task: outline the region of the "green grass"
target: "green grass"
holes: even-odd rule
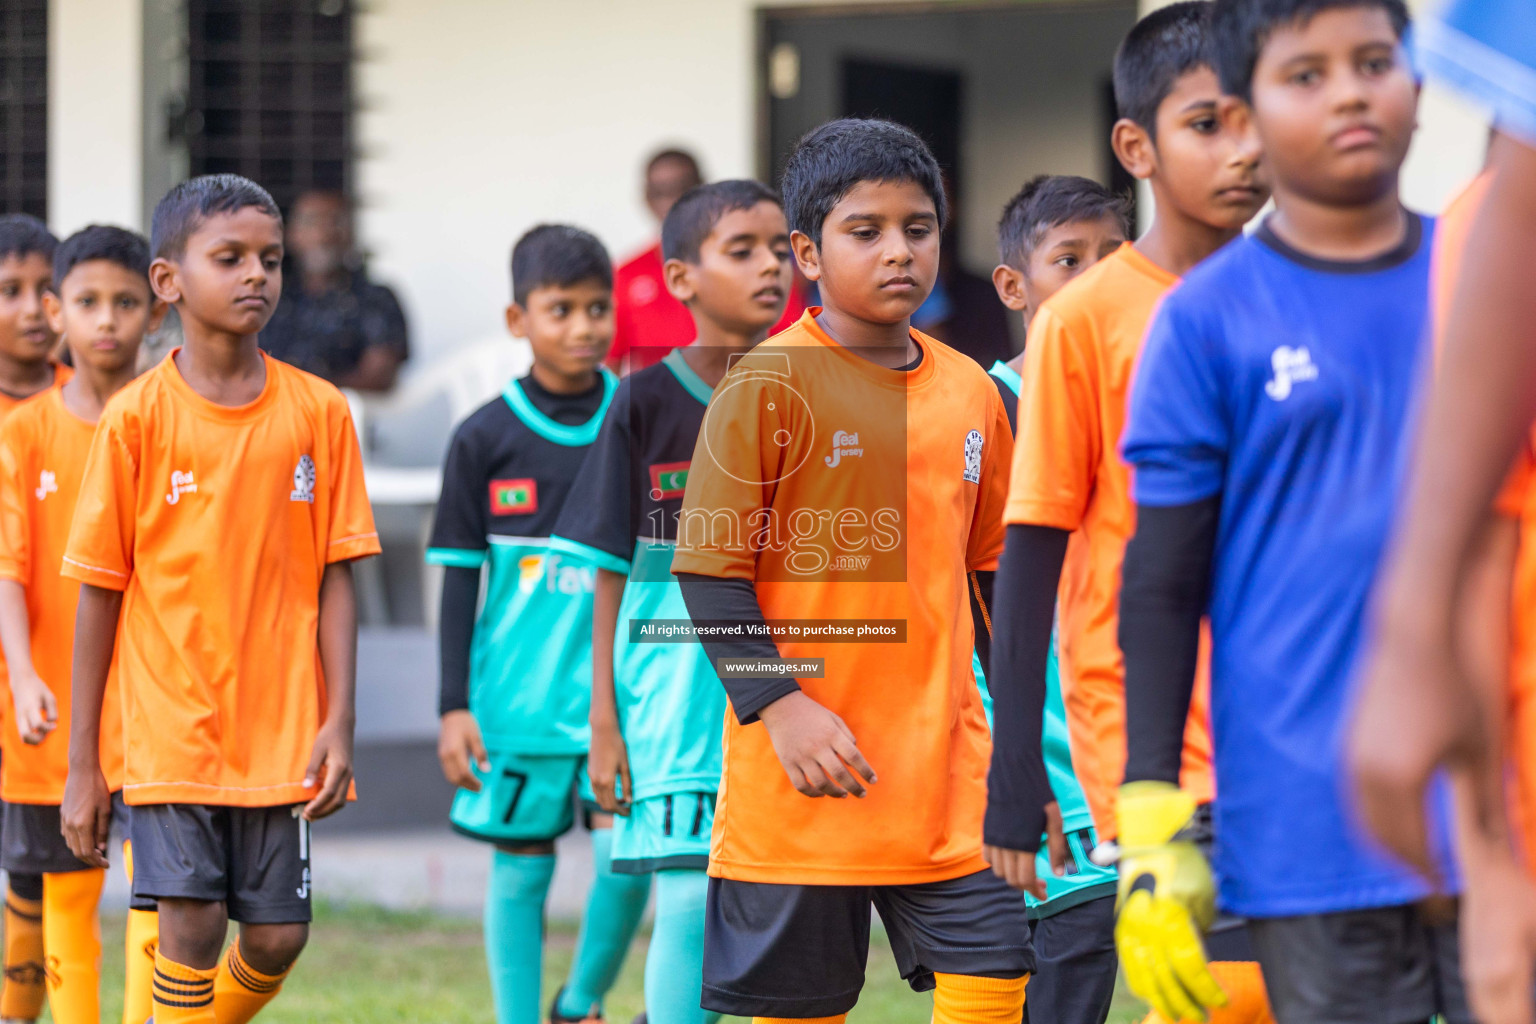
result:
[[[411,1024],[494,1024],[479,923],[425,912],[393,912],[365,906],[319,904],[309,946],[280,995],[258,1019],[265,1024]],[[878,931],[872,943],[866,988],[856,1009],[848,1016],[851,1024],[927,1024],[931,1019],[931,995],[914,993],[899,978],[889,950]],[[122,917],[108,917],[103,924],[103,1021],[120,1021],[123,968]],[[611,1024],[626,1024],[643,1009],[642,982],[645,949],[643,936],[632,950],[605,1010]],[[545,1001],[566,976],[574,943],[574,927],[557,924],[551,927],[545,966]],[[1144,1013],[1131,998],[1121,994],[1110,1016],[1110,1024],[1129,1024]]]

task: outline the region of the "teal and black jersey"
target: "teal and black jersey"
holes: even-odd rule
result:
[[[428,563],[475,569],[489,562],[489,577],[470,645],[468,703],[490,751],[532,755],[585,754],[589,741],[591,611],[595,572],[590,563],[552,548],[549,537],[584,456],[596,438],[618,381],[604,370],[602,392],[584,403],[589,413],[581,423],[562,422],[533,402],[528,392],[538,392],[547,407],[560,402],[531,381],[512,381],[501,395],[474,412],[456,428],[445,465],[443,486],[427,556]]]
[[[555,548],[628,577],[618,615],[614,649],[615,690],[621,728],[628,749],[635,801],[678,792],[715,792],[719,781],[726,693],[698,642],[631,642],[631,624],[646,620],[690,618],[671,569],[684,487],[711,390],[689,367],[677,350],[658,363],[623,380],[556,527]]]
[[[1068,874],[1058,878],[1050,869],[1048,855],[1042,843],[1036,873],[1047,881],[1047,900],[1042,903],[1026,893],[1032,916],[1048,916],[1089,900],[1114,893],[1117,876],[1115,870],[1093,864],[1087,857],[1097,843],[1086,798],[1074,772],[1061,685],[1056,639],[1053,635],[1046,671],[1046,695],[1042,727],[1042,751],[1051,788],[1058,805],[1073,861]],[[1019,375],[1000,360],[989,371],[996,383],[1012,425],[1016,428],[1018,395],[1021,381]]]

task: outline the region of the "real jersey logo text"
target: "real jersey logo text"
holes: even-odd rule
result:
[[[171,475],[170,490],[166,497],[167,503],[174,505],[178,503],[182,495],[197,492],[197,486],[192,471],[173,471]]]

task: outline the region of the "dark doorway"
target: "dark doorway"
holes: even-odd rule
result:
[[[927,142],[951,183],[960,182],[962,103],[962,80],[959,73],[848,57],[842,61],[842,116],[891,120],[912,129]]]

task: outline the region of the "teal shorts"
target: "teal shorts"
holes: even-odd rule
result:
[[[716,799],[716,793],[683,792],[646,799],[635,803],[628,817],[615,817],[612,844],[612,870],[617,873],[645,874],[664,869],[707,869]]]
[[[583,755],[533,755],[490,752],[491,770],[479,775],[483,783],[479,792],[458,789],[450,811],[450,822],[456,830],[471,837],[493,843],[522,844],[549,842],[573,828],[578,800],[589,813],[596,810]]]
[[[1055,875],[1046,846],[1043,842],[1036,858],[1036,876],[1047,881],[1047,901],[1038,901],[1026,893],[1029,917],[1033,920],[1052,916],[1091,900],[1117,893],[1118,873],[1114,866],[1101,866],[1092,862],[1090,855],[1098,840],[1092,826],[1066,833],[1069,858],[1064,876]]]

